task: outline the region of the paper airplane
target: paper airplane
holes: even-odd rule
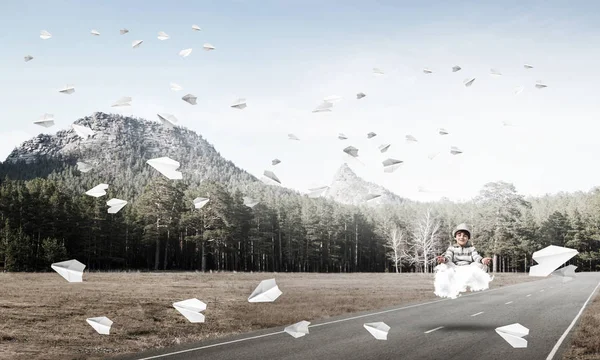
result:
[[[514,95],[517,95],[521,93],[522,91],[523,93],[524,87],[522,86],[518,86],[520,87],[516,87],[514,90]]]
[[[330,112],[332,111],[333,103],[325,101],[315,108],[312,112],[314,113],[321,112]]]
[[[261,282],[248,298],[248,302],[252,303],[261,302],[272,302],[276,300],[282,293],[276,284],[275,278],[261,281]]]
[[[252,208],[258,204],[260,202],[252,198],[248,197],[243,197],[243,201],[244,205],[249,207]]]
[[[376,339],[381,340],[387,340],[388,333],[390,329],[388,325],[383,322],[376,322],[372,323],[366,323],[363,325],[366,330],[373,335]]]
[[[115,214],[119,212],[128,202],[124,200],[113,198],[106,202],[107,206],[109,206],[108,213],[111,214]]]
[[[462,68],[459,66],[457,65],[452,67],[452,72],[456,72],[461,70]]]
[[[164,32],[163,31],[159,31],[161,32],[158,32],[158,36],[157,38],[162,41],[162,40],[166,40],[170,38],[170,36]]]
[[[365,95],[367,94],[365,94],[361,92],[357,94],[356,97],[359,100],[367,96]]]
[[[288,134],[288,139],[290,140],[294,140],[298,141],[300,140],[296,135],[292,134]]]
[[[182,179],[182,173],[176,170],[180,167],[180,163],[168,157],[163,157],[159,158],[149,159],[146,163],[151,166],[162,174],[168,178],[172,180]]]
[[[241,110],[247,107],[246,100],[247,99],[241,98],[240,98],[236,100],[233,105],[231,105],[232,108],[236,108]]]
[[[129,32],[129,30],[127,29],[121,29],[120,31],[120,35],[123,35]]]
[[[91,30],[91,34],[95,36],[99,36],[101,34],[96,30]]]
[[[423,71],[423,73],[427,74],[431,74],[433,72],[432,70],[428,68],[424,68]]]
[[[46,40],[52,38],[52,36],[48,31],[44,30],[43,29],[40,33],[40,38],[44,40]]]
[[[338,139],[343,140],[349,139],[342,133],[339,133],[338,138]]]
[[[197,25],[192,25],[192,29],[195,31],[201,31],[201,28]]]
[[[197,105],[197,98],[195,95],[191,94],[188,94],[184,96],[183,95],[182,100],[187,102],[192,105]]]
[[[196,298],[194,298],[174,303],[173,302],[173,307],[178,311],[188,320],[192,323],[205,323],[205,316],[201,312],[207,309],[207,304],[201,301]]]
[[[501,72],[495,69],[490,69],[490,75],[497,77],[502,75]]]
[[[572,280],[576,277],[575,272],[577,266],[571,265],[567,265],[569,266],[564,267],[553,272],[552,271],[552,275],[563,277],[563,282],[567,282]]]
[[[446,129],[442,128],[439,128],[438,130],[438,134],[441,135],[448,135],[449,133]]]
[[[132,48],[138,48],[143,42],[143,40],[134,40],[132,43]]]
[[[578,254],[578,250],[552,245],[533,253],[532,259],[536,261],[538,265],[531,266],[529,273],[530,276],[536,276],[543,277],[547,276],[553,272],[563,264]]]
[[[74,259],[70,260],[51,264],[51,268],[64,278],[69,282],[82,282],[82,278],[83,272],[86,266],[80,262]]]
[[[34,58],[30,55],[27,55],[24,57],[24,61],[27,62],[33,59]]]
[[[533,67],[533,66],[528,64],[524,64],[524,68],[527,69],[532,69]]]
[[[82,138],[86,139],[91,136],[95,136],[95,132],[91,129],[85,126],[77,125],[72,123],[72,127],[76,134]]]
[[[184,89],[179,85],[175,83],[170,83],[170,89],[173,91],[180,91]]]
[[[518,323],[496,328],[495,331],[514,348],[527,348],[527,340],[523,339],[523,337],[529,335],[529,331],[530,330]]]
[[[210,200],[208,198],[198,197],[193,200],[194,205],[196,209],[200,209],[204,207]]]
[[[461,150],[457,147],[456,146],[452,146],[450,152],[453,155],[461,154],[462,152],[462,150]]]
[[[281,182],[273,172],[268,170],[265,170],[263,174],[265,178],[269,179],[265,181],[268,184],[272,184],[272,182],[279,184],[281,184]]]
[[[97,198],[106,195],[106,191],[104,190],[107,190],[109,186],[108,184],[100,184],[87,191],[85,194]]]
[[[370,193],[372,194],[367,194],[365,197],[365,201],[367,201],[367,202],[380,197],[382,196],[379,194],[374,194]]]
[[[475,80],[475,78],[470,78],[472,79],[465,79],[464,82],[465,87],[470,87],[473,83]]]
[[[39,120],[35,121],[34,120],[34,124],[42,126],[47,128],[53,126],[54,124],[54,116],[51,114],[47,114],[47,113],[43,115],[42,115]]]
[[[75,90],[74,86],[71,85],[67,85],[66,87],[58,91],[61,93],[66,94],[71,94],[75,92]]]
[[[538,80],[535,85],[536,88],[541,89],[545,88],[548,86],[544,84],[543,85],[542,81],[540,81]]]
[[[379,146],[379,149],[381,153],[385,153],[390,148],[391,144],[383,144]]]
[[[212,44],[206,43],[203,46],[204,50],[209,51],[214,50],[215,48]]]
[[[376,136],[377,134],[373,132],[369,132],[367,135],[367,138],[370,139]]]
[[[87,173],[89,171],[93,169],[93,167],[92,165],[85,162],[77,162],[77,166],[79,171],[83,173]]]
[[[358,149],[352,146],[349,146],[342,150],[345,152],[345,153],[353,157],[358,157]]]
[[[405,138],[407,142],[417,142],[417,140],[414,136],[410,135],[406,135]]]
[[[381,69],[377,68],[373,68],[373,73],[375,76],[379,76],[384,75],[384,73]]]
[[[403,161],[390,158],[388,158],[382,162],[384,167],[384,172],[389,173],[393,172],[397,169],[402,165]]]
[[[132,97],[122,97],[114,103],[111,107],[118,107],[127,106],[131,106]]]
[[[90,318],[86,319],[87,323],[91,326],[100,334],[109,335],[110,329],[113,323],[113,321],[112,321],[106,317],[97,317],[93,318]]]
[[[308,334],[309,334],[308,326],[310,325],[310,322],[306,321],[301,321],[297,323],[286,327],[284,329],[285,332],[296,338],[302,337]]]
[[[179,53],[180,56],[185,58],[185,57],[189,56],[192,52],[192,48],[188,48],[188,49],[181,50]]]
[[[272,166],[274,166],[282,162],[278,159],[273,159],[272,162]]]
[[[324,195],[325,193],[329,188],[329,186],[322,186],[324,187],[313,188],[309,189],[309,193],[307,194],[309,198],[316,198]]]
[[[438,154],[439,156],[439,152],[431,152],[433,153],[429,153],[428,156],[429,160],[433,160]]]
[[[175,116],[171,114],[164,113],[162,114],[157,114],[158,117],[162,124],[170,128],[176,127],[178,120]]]

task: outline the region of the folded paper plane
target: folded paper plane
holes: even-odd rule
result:
[[[534,67],[532,65],[528,64],[524,64],[524,68],[527,69],[531,69]]]
[[[120,29],[120,35],[123,35],[129,32],[129,30],[124,28],[125,29]]]
[[[69,95],[75,92],[75,89],[73,85],[67,85],[66,87],[58,91],[61,93],[65,94],[69,94]]]
[[[91,136],[94,136],[95,132],[91,129],[88,127],[83,126],[74,124],[72,124],[72,127],[76,134],[82,138],[86,139]]]
[[[175,83],[170,83],[170,89],[173,91],[180,91],[184,89],[179,85]]]
[[[248,299],[248,302],[252,303],[259,302],[272,302],[276,300],[282,293],[276,284],[275,279],[270,279],[266,280],[263,280],[251,294]]]
[[[367,135],[367,138],[370,139],[376,136],[377,134],[373,132],[369,132]]]
[[[450,152],[453,155],[457,155],[462,153],[462,149],[461,151],[458,147],[455,146],[452,146]]]
[[[338,138],[340,140],[344,140],[348,139],[343,133],[339,133]]]
[[[490,69],[490,75],[497,77],[502,75],[501,72],[495,69]]]
[[[132,43],[132,48],[134,48],[134,49],[139,47],[143,42],[143,40],[134,40]]]
[[[46,40],[52,38],[52,36],[48,31],[44,30],[43,29],[40,33],[40,38],[44,40]]]
[[[210,200],[207,198],[202,197],[198,197],[193,200],[194,205],[196,209],[200,209],[204,207]]]
[[[106,191],[104,190],[107,190],[109,186],[108,184],[100,184],[87,191],[85,194],[97,198],[106,195]]]
[[[367,194],[365,197],[365,201],[370,201],[374,199],[378,198],[382,195],[378,194]]]
[[[384,167],[384,172],[389,173],[393,172],[397,169],[402,165],[403,161],[395,159],[389,158],[382,162]]]
[[[358,157],[358,149],[352,146],[349,146],[342,150],[342,151],[349,155],[353,157]]]
[[[423,73],[427,74],[431,74],[433,72],[432,70],[428,68],[424,68],[423,71]]]
[[[54,115],[45,113],[47,114],[42,115],[39,120],[35,121],[34,124],[42,126],[47,128],[53,126],[54,124]]]
[[[464,80],[464,83],[465,87],[470,87],[473,83],[475,80],[475,78],[468,78]]]
[[[91,30],[91,34],[95,36],[99,36],[100,34],[97,30],[93,29],[95,30]]]
[[[252,198],[248,197],[243,197],[243,201],[244,205],[249,207],[252,208],[258,204],[260,202]]]
[[[91,164],[85,162],[79,161],[81,162],[77,162],[77,166],[79,171],[83,173],[86,173],[94,168],[93,167]]]
[[[192,48],[188,48],[188,49],[181,50],[179,53],[180,56],[185,58],[185,57],[189,56],[192,52]]]
[[[359,92],[358,94],[357,92],[356,98],[359,100],[367,96],[365,95],[367,94],[362,93],[364,92]]]
[[[538,80],[535,85],[536,88],[541,89],[545,88],[548,86],[543,83],[543,82]]]
[[[27,62],[28,62],[34,58],[30,55],[26,55],[24,58],[24,61]]]
[[[286,327],[284,329],[285,332],[296,338],[302,337],[310,333],[308,327],[311,323],[307,321],[301,321],[297,323]]]
[[[373,74],[376,76],[380,76],[384,75],[384,73],[381,69],[377,68],[373,68]]]
[[[167,40],[171,37],[169,35],[162,31],[161,31],[157,33],[159,34],[158,35],[157,38],[162,41],[163,40]]]
[[[174,303],[173,302],[173,307],[178,311],[188,320],[192,323],[205,323],[205,315],[200,313],[207,309],[207,304],[195,298],[190,299]]]
[[[523,339],[523,337],[529,335],[529,331],[530,330],[518,323],[513,324],[497,328],[494,330],[514,348],[527,348],[527,340]]]
[[[459,66],[457,65],[452,67],[452,72],[456,72],[461,70],[462,68]]]
[[[535,276],[544,277],[549,275],[570,259],[578,254],[578,250],[552,245],[533,253],[532,258],[539,264],[530,267],[529,276]]]
[[[323,112],[331,112],[333,107],[333,103],[332,102],[324,101],[312,111],[314,112],[312,113]]]
[[[272,162],[272,166],[274,166],[282,162],[280,160],[276,158],[277,159],[273,159]]]
[[[161,114],[157,114],[158,117],[162,124],[169,128],[174,128],[177,124],[178,123],[178,119],[173,115],[171,114],[163,113]]]
[[[383,144],[379,146],[379,149],[381,153],[385,153],[390,148],[391,144]]]
[[[187,102],[192,105],[197,105],[197,98],[195,95],[191,94],[188,94],[184,96],[183,95],[182,100]]]
[[[208,43],[205,43],[203,46],[204,50],[209,51],[214,50],[215,48],[212,44]]]
[[[366,323],[363,325],[366,330],[373,335],[376,339],[381,340],[387,340],[388,333],[391,328],[386,324],[383,322],[376,322],[372,323]]]
[[[277,176],[271,171],[267,170],[265,170],[263,174],[266,179],[263,181],[267,183],[267,184],[271,184],[275,183],[277,184],[281,184],[281,182]]]
[[[64,278],[69,282],[82,282],[82,278],[83,272],[86,266],[77,260],[73,259],[74,260],[70,260],[51,264],[51,268]]]
[[[410,135],[406,135],[405,139],[406,139],[407,142],[417,142],[417,140],[414,136]]]
[[[197,25],[192,25],[192,29],[195,31],[201,31],[201,28]]]
[[[523,92],[524,88],[523,86],[519,86],[514,89],[514,95],[518,95]]]
[[[132,97],[122,97],[113,104],[112,107],[131,106]]]
[[[112,321],[106,317],[96,317],[94,318],[90,318],[86,319],[87,323],[95,329],[99,334],[108,335],[109,335],[110,329],[113,323],[113,321]]]
[[[113,198],[106,202],[107,206],[109,206],[108,213],[111,214],[115,214],[121,210],[128,202],[124,200]]]
[[[288,139],[290,140],[294,140],[298,141],[300,140],[296,135],[292,134],[288,134]]]
[[[146,163],[151,166],[162,174],[168,178],[172,180],[182,179],[182,173],[176,170],[180,167],[180,163],[168,157],[163,157],[159,158],[149,159]]]
[[[446,129],[442,128],[439,128],[438,130],[438,134],[441,135],[448,135],[449,133]]]
[[[241,110],[247,107],[246,100],[247,99],[241,98],[236,100],[233,105],[230,106],[233,108],[239,109]]]

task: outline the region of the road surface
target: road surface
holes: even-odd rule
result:
[[[553,276],[532,282],[467,294],[453,300],[445,299],[376,311],[341,316],[311,323],[308,335],[296,339],[283,331],[283,327],[183,346],[130,355],[120,358],[131,360],[179,360],[202,359],[220,360],[239,359],[283,359],[288,360],[329,359],[357,360],[416,359],[432,360],[437,359],[483,359],[487,360],[546,359],[560,359],[562,353],[568,344],[578,315],[600,290],[600,273],[577,273],[577,278],[568,282],[563,282],[563,278]],[[527,348],[514,348],[495,332],[495,328],[518,322],[530,330],[529,335],[524,337],[528,342]],[[364,323],[381,321],[391,327],[386,341],[376,339],[363,327]]]

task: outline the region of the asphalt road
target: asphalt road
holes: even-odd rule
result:
[[[359,360],[374,359],[378,360],[395,359],[483,359],[487,360],[546,359],[560,359],[562,353],[568,344],[575,319],[588,299],[592,301],[600,286],[600,273],[577,273],[577,278],[563,283],[562,278],[553,276],[536,281],[464,295],[454,300],[447,299],[343,316],[311,323],[308,335],[297,339],[282,331],[283,327],[184,346],[127,356],[122,359],[148,360],[152,359],[173,360],[208,359],[214,360],[239,359],[284,359],[288,360],[327,359]],[[524,337],[528,342],[527,348],[514,348],[495,332],[495,328],[518,322],[530,330],[529,335]],[[377,340],[363,327],[364,323],[383,321],[391,327],[387,340]]]

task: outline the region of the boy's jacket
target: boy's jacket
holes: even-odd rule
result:
[[[481,263],[483,256],[479,255],[477,251],[470,241],[468,241],[463,248],[457,243],[450,246],[443,255],[446,259],[447,262],[453,262],[457,265],[468,265],[472,263],[472,262]]]

